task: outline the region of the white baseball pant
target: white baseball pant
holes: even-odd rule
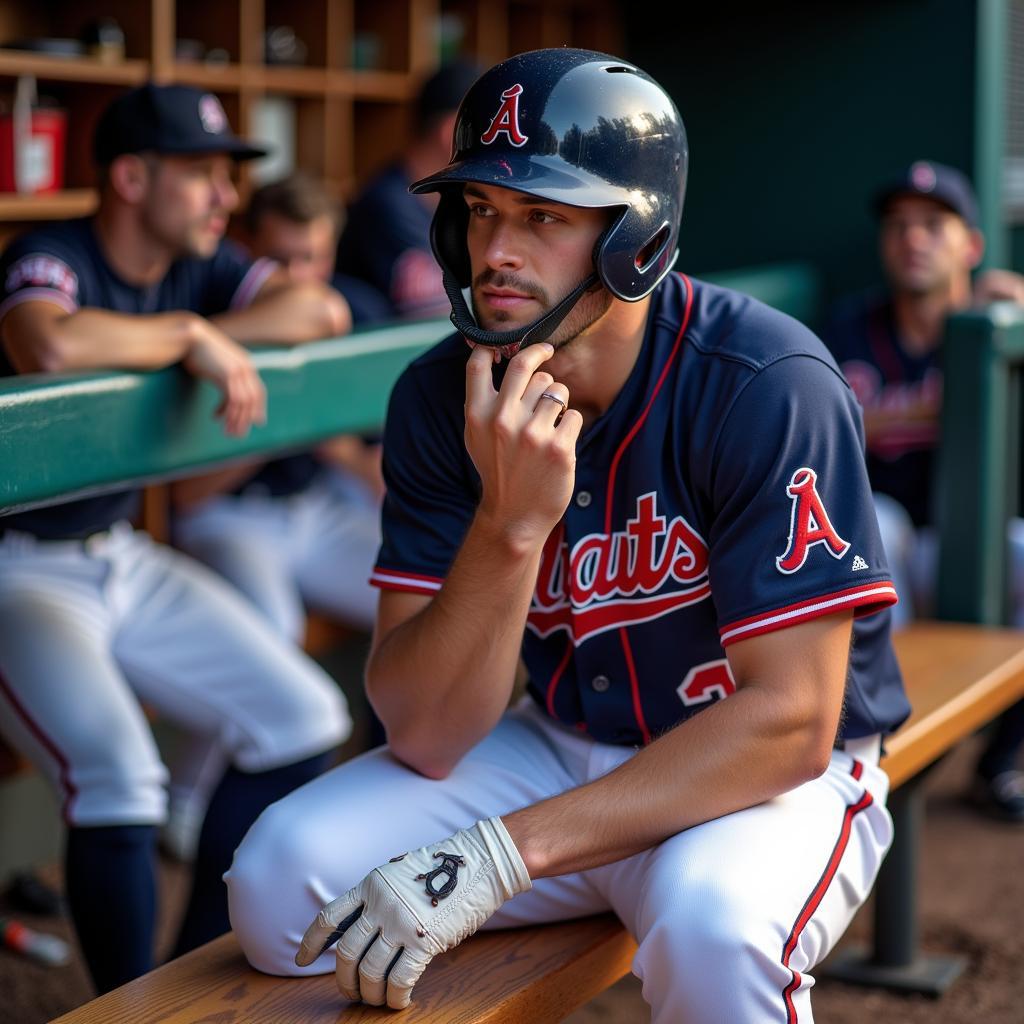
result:
[[[55,784],[66,819],[72,825],[160,824],[166,815],[166,774],[139,700],[187,730],[213,737],[240,770],[261,771],[292,763],[333,747],[346,737],[351,726],[343,696],[332,680],[289,642],[282,640],[237,592],[206,568],[122,523],[85,541],[40,541],[26,534],[8,532],[0,541],[0,730]]]
[[[380,506],[358,480],[325,470],[307,489],[294,495],[273,497],[254,490],[238,495],[223,495],[211,499],[175,519],[174,538],[177,545],[220,573],[246,595],[285,637],[301,644],[307,606],[331,613],[344,622],[368,632],[376,619],[377,591],[368,583],[380,543]]]
[[[533,889],[507,902],[484,927],[497,928],[568,919],[613,909],[640,944],[633,965],[656,1024],[703,1024],[811,1021],[812,969],[831,949],[869,892],[893,832],[885,805],[888,780],[877,764],[877,741],[859,742],[864,758],[837,749],[825,775],[769,802],[694,827],[641,854],[585,872],[536,880]],[[253,967],[281,976],[334,970],[334,952],[327,952],[308,968],[296,968],[293,958],[306,927],[320,909],[393,856],[445,836],[483,817],[503,814],[597,778],[632,757],[635,750],[597,743],[548,719],[527,700],[505,716],[492,734],[466,755],[448,778],[438,781],[417,775],[380,748],[334,769],[265,810],[238,849],[227,880],[232,925]]]

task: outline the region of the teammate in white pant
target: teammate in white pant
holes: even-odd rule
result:
[[[327,767],[330,753],[350,729],[345,703],[333,681],[290,643],[281,639],[240,595],[212,572],[130,527],[138,495],[118,492],[0,517],[0,729],[55,785],[67,824],[66,873],[70,910],[93,980],[102,992],[152,967],[155,903],[155,832],[166,816],[165,772],[139,700],[192,733],[215,739],[225,756],[199,842],[193,889],[176,949],[182,952],[228,929],[226,895],[221,877],[242,834],[263,807]],[[218,412],[230,434],[242,435],[265,418],[265,392],[249,355],[238,342],[298,342],[347,330],[350,315],[342,298],[324,285],[292,286],[271,261],[250,261],[222,240],[236,198],[231,162],[262,154],[231,133],[217,98],[187,87],[146,85],[114,100],[99,122],[95,143],[102,195],[96,216],[31,232],[7,247],[0,270],[0,375],[104,368],[155,369],[181,361],[189,374],[212,381],[224,397]]]
[[[882,555],[865,469],[859,408],[825,348],[802,325],[739,294],[671,274],[688,161],[684,128],[672,101],[643,71],[608,55],[561,49],[519,55],[484,73],[461,104],[452,163],[412,188],[441,193],[432,235],[459,331],[410,366],[392,394],[384,442],[387,495],[375,581],[383,590],[367,676],[368,694],[388,731],[389,745],[334,770],[264,811],[239,849],[227,878],[232,924],[252,965],[275,974],[335,971],[345,997],[401,1008],[429,960],[478,929],[564,919],[612,908],[639,941],[634,967],[657,1022],[809,1021],[813,971],[865,899],[891,838],[879,742],[908,712],[889,638],[887,607],[897,600]],[[520,656],[530,675],[525,704],[506,711]]]

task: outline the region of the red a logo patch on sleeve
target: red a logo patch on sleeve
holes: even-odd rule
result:
[[[781,573],[792,574],[799,570],[805,563],[810,548],[818,544],[824,545],[829,554],[836,559],[842,558],[851,546],[839,536],[832,524],[816,488],[817,474],[811,468],[802,467],[794,472],[786,490],[792,501],[790,530],[787,549],[784,554],[776,558],[776,566]]]
[[[481,142],[485,145],[491,145],[501,133],[506,134],[510,143],[515,147],[521,147],[528,141],[528,137],[523,134],[519,126],[519,114],[518,110],[519,98],[523,91],[523,85],[516,84],[501,93],[503,102],[486,130],[481,137]]]

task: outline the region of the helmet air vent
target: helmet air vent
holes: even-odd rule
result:
[[[635,265],[640,273],[646,273],[660,257],[670,235],[670,227],[666,222],[638,252],[635,258]]]

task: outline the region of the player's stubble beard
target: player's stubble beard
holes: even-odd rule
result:
[[[529,322],[533,322],[548,312],[555,304],[542,286],[516,274],[488,269],[483,271],[474,279],[471,291],[473,312],[478,324],[486,330],[501,331],[529,325],[516,323],[514,315],[504,310],[496,310],[483,317],[476,299],[478,290],[485,285],[511,289],[526,294],[537,301],[541,309]],[[557,350],[564,348],[584,334],[606,314],[611,305],[614,297],[598,282],[580,298],[551,335],[545,340]]]

